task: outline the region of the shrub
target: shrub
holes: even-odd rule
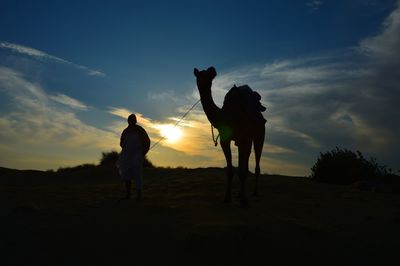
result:
[[[148,159],[147,154],[144,159],[144,168],[155,168],[154,164]]]
[[[317,161],[311,169],[311,179],[318,182],[337,184],[350,184],[357,181],[362,181],[385,182],[387,176],[391,175],[391,170],[384,166],[378,164],[375,158],[368,160],[365,159],[360,151],[355,152],[345,149],[339,149],[337,146],[336,149],[325,153],[321,153]]]
[[[83,164],[81,165],[80,165],[72,167],[62,167],[58,168],[57,173],[61,173],[74,172],[84,170],[91,170],[95,169],[96,166],[93,164]]]
[[[117,161],[119,157],[119,153],[116,151],[111,151],[109,152],[102,152],[102,157],[100,160],[100,165],[103,166],[115,166]]]
[[[102,157],[100,160],[100,165],[103,166],[115,166],[117,161],[119,157],[119,153],[116,151],[112,151],[110,152],[102,152]],[[143,163],[144,168],[153,168],[155,167],[151,161],[145,155],[144,161],[144,165]]]

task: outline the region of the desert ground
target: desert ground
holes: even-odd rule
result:
[[[223,202],[225,187],[225,170],[217,168],[187,169],[154,168],[145,170],[144,201],[121,200],[123,188],[115,170],[110,167],[89,166],[56,172],[24,171],[0,168],[0,265],[277,265],[302,263],[324,265],[385,265],[396,263],[400,246],[400,196],[388,187],[375,191],[362,191],[349,186],[330,185],[311,182],[308,178],[267,175],[260,176],[260,196],[250,198],[250,208],[241,208],[237,197],[230,205]],[[248,190],[250,195],[255,180],[251,174],[248,179]],[[239,188],[239,181],[235,176],[233,190],[236,195]]]

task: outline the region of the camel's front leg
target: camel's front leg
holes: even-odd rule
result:
[[[246,190],[246,181],[248,173],[248,163],[251,151],[251,144],[252,144],[251,140],[249,141],[242,141],[239,145],[239,177],[241,185],[241,203],[243,207],[247,207],[248,206],[248,202]]]
[[[230,140],[228,141],[221,141],[220,143],[224,153],[226,159],[227,165],[227,185],[226,192],[224,200],[225,203],[230,203],[232,200],[231,192],[232,182],[233,177],[234,173],[232,163],[232,158],[230,144]]]

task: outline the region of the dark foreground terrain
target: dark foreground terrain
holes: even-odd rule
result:
[[[250,199],[251,207],[247,209],[240,208],[237,197],[231,205],[222,203],[224,191],[224,169],[147,169],[145,175],[145,189],[144,200],[139,203],[134,200],[120,200],[122,187],[112,168],[89,167],[75,170],[57,172],[20,171],[1,168],[0,173],[0,265],[272,265],[305,263],[323,265],[380,265],[397,264],[400,245],[400,195],[392,193],[390,187],[378,192],[360,191],[351,187],[312,183],[307,178],[275,176],[261,176],[260,181],[260,196]],[[249,176],[248,189],[252,187],[253,177]],[[234,184],[235,194],[238,189],[237,177]]]

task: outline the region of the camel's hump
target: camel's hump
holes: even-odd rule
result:
[[[263,112],[267,109],[260,103],[261,98],[260,94],[253,90],[247,85],[237,87],[237,86],[232,87],[226,95],[224,99],[223,108],[224,112],[240,120],[255,120],[261,123],[265,123],[266,120],[263,118],[261,112]]]
[[[226,95],[224,99],[223,107],[230,109],[233,108],[237,108],[241,109],[243,108],[248,110],[252,109],[255,111],[263,112],[267,109],[263,106],[262,106],[260,102],[261,98],[260,94],[253,90],[247,85],[237,87],[237,86],[232,87]]]

